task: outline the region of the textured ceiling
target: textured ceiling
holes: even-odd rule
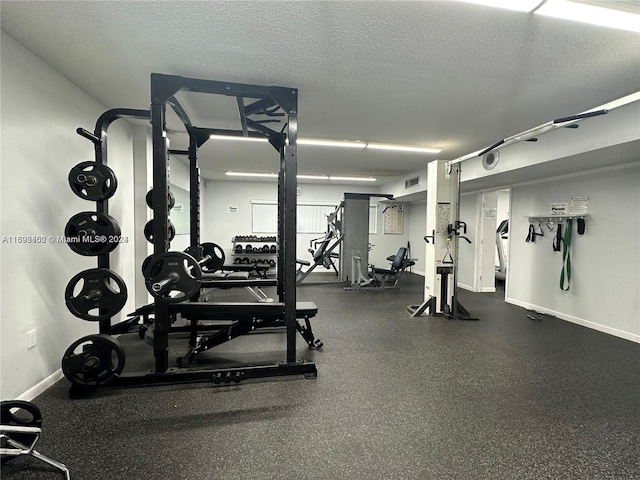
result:
[[[342,1],[338,2],[220,1],[0,1],[2,29],[108,107],[149,108],[149,73],[157,72],[224,81],[296,87],[300,90],[299,136],[442,147],[440,155],[427,155],[355,151],[306,146],[299,146],[299,173],[362,175],[386,178],[417,170],[435,158],[452,159],[479,149],[501,139],[559,117],[577,113],[640,90],[640,35],[633,33],[523,13],[449,1]],[[201,151],[203,176],[216,179],[228,168],[276,171],[277,155],[266,145],[234,145],[209,142]],[[236,120],[233,104],[212,104],[187,96],[183,99],[192,117],[204,126],[220,126]],[[171,147],[184,148],[175,140]]]

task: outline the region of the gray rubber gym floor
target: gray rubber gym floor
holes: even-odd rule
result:
[[[66,378],[34,400],[44,414],[44,434],[37,450],[68,465],[74,480],[133,479],[623,479],[640,478],[640,345],[543,315],[541,321],[529,320],[524,309],[505,304],[500,294],[474,294],[460,290],[460,301],[481,321],[466,322],[427,317],[412,319],[405,312],[405,307],[422,299],[422,278],[408,274],[398,289],[343,293],[339,285],[307,285],[298,289],[298,301],[315,301],[320,310],[312,325],[325,344],[321,351],[308,351],[298,335],[299,357],[317,362],[318,379],[292,377],[219,387],[204,384],[101,390],[81,400],[69,400]],[[202,354],[198,362],[210,364],[263,359],[283,360],[284,332],[251,334]],[[60,479],[62,475],[33,458],[17,458],[3,468],[3,479]],[[151,349],[134,334],[119,338],[127,352],[127,369],[153,364]],[[184,349],[185,339],[172,339],[172,354]]]

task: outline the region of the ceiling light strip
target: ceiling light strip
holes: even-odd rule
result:
[[[640,32],[640,15],[609,8],[563,0],[549,0],[535,10],[535,14],[595,25],[636,32]]]

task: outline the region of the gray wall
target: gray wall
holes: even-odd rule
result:
[[[79,162],[93,159],[93,144],[74,133],[78,125],[92,131],[97,117],[107,109],[93,99],[10,37],[2,32],[1,51],[1,125],[1,233],[4,239],[13,236],[43,236],[47,243],[0,243],[0,257],[2,276],[1,297],[1,398],[32,397],[60,376],[60,361],[67,347],[83,335],[97,332],[97,325],[79,319],[70,314],[64,303],[64,290],[68,281],[80,271],[96,267],[96,258],[76,255],[65,244],[49,241],[48,236],[62,236],[68,219],[77,212],[95,209],[95,203],[82,200],[73,194],[67,183],[68,170]],[[118,189],[110,205],[110,212],[118,221],[122,229],[122,235],[133,240],[133,210],[129,206],[133,201],[132,145],[128,127],[120,121],[113,124],[109,131],[110,165],[120,180]],[[118,246],[112,257],[112,269],[122,276],[129,288],[133,290],[134,250],[132,242]],[[27,331],[36,330],[36,347],[27,350]],[[132,294],[123,312],[131,311],[134,303]]]

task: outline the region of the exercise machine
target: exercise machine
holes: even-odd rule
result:
[[[496,231],[496,244],[498,259],[498,264],[495,271],[495,278],[498,280],[505,281],[507,272],[506,257],[504,250],[504,245],[503,240],[508,238],[508,227],[509,223],[508,219],[501,222]]]
[[[397,288],[400,278],[407,268],[415,265],[415,261],[408,259],[408,249],[405,247],[400,247],[397,253],[386,258],[391,263],[388,269],[378,268],[371,264],[371,276],[374,285],[384,288]]]
[[[340,247],[344,239],[344,234],[341,233],[342,227],[342,215],[343,203],[341,202],[331,214],[327,215],[327,231],[323,237],[310,240],[310,247],[308,250],[312,257],[313,264],[309,261],[301,259],[296,259],[297,268],[296,273],[296,283],[299,285],[313,272],[316,267],[321,266],[328,270],[332,268],[339,278],[339,273],[335,263],[340,257]],[[308,267],[305,271],[302,269]]]
[[[470,239],[465,236],[467,227],[459,218],[460,190],[459,192],[460,170],[459,163],[451,166],[441,159],[427,164],[427,209],[426,230],[433,233],[424,237],[425,243],[425,283],[424,302],[419,305],[411,305],[406,308],[412,317],[422,316],[425,312],[431,316],[445,316],[452,319],[469,320],[479,320],[470,314],[458,300],[457,295],[458,245],[459,238],[471,243]]]

